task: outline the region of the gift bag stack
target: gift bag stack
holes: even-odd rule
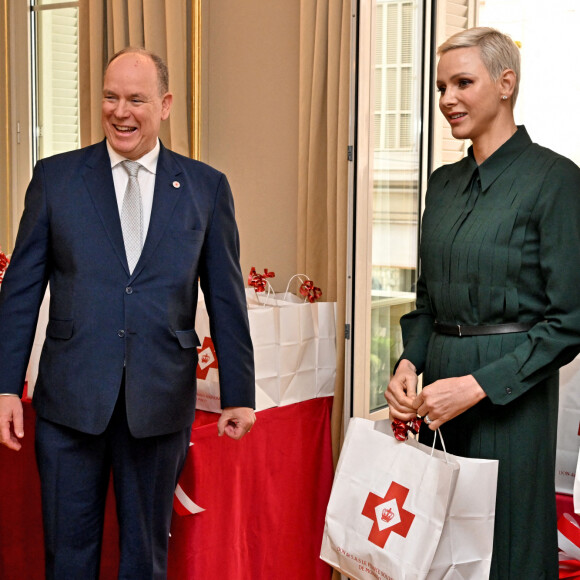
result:
[[[257,410],[286,405],[322,396],[333,396],[336,376],[336,303],[319,301],[322,293],[307,276],[299,275],[293,277],[300,285],[297,294],[290,293],[291,280],[285,293],[276,296],[268,280],[275,275],[267,270],[259,275],[253,267],[248,278],[249,287],[246,291],[249,323],[254,350],[256,378],[256,404]],[[197,391],[197,409],[220,413],[219,384],[219,363],[210,337],[209,319],[201,291],[196,320],[196,330],[202,346],[198,348]]]

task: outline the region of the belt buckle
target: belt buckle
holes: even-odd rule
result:
[[[457,326],[458,336],[461,337],[462,337],[461,326],[460,324],[455,325]]]

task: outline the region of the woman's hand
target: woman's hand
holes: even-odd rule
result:
[[[472,375],[438,380],[423,388],[420,394],[414,399],[412,406],[420,416],[424,417],[427,415],[431,422],[427,424],[431,430],[435,430],[446,422],[462,413],[473,406],[487,396],[485,392]]]
[[[389,406],[390,419],[399,419],[406,422],[416,418],[417,412],[413,405],[416,398],[418,379],[415,366],[408,359],[404,359],[400,361],[395,374],[391,379],[384,394]]]

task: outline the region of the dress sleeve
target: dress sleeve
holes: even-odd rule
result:
[[[417,285],[417,290],[416,309],[402,317],[400,321],[403,336],[404,350],[399,360],[406,359],[413,363],[417,370],[417,374],[423,373],[427,357],[428,344],[433,330],[433,325],[435,319],[430,307],[430,302],[423,278],[419,277]]]
[[[528,333],[525,341],[513,351],[474,372],[473,375],[494,404],[507,404],[556,372],[562,366],[572,361],[580,351],[580,169],[568,159],[558,157],[546,174],[540,195],[532,216],[538,231],[538,258],[546,304],[543,316],[544,320],[535,325]]]

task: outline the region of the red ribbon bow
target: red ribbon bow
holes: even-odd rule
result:
[[[557,524],[559,549],[564,550],[559,553],[559,579],[576,580],[580,580],[580,560],[578,560],[580,545],[580,527],[576,519],[569,514],[565,513],[559,517]]]
[[[422,418],[416,418],[411,421],[405,422],[399,419],[393,419],[391,425],[395,438],[400,441],[405,441],[408,436],[408,432],[410,431],[415,434],[418,434],[420,426],[422,422]]]
[[[10,261],[6,255],[1,251],[0,252],[0,284],[1,284],[3,280],[4,274],[10,262]]]
[[[310,280],[305,280],[301,285],[299,289],[300,294],[305,297],[310,303],[314,303],[317,300],[322,296],[322,292],[320,288],[314,286],[313,282]]]
[[[270,272],[266,268],[263,275],[257,273],[255,267],[252,267],[248,279],[248,285],[254,287],[255,292],[264,292],[268,283],[267,278],[275,277],[275,272]]]
[[[574,580],[580,580],[580,561],[573,559],[563,559],[561,554],[559,562],[559,579]]]

